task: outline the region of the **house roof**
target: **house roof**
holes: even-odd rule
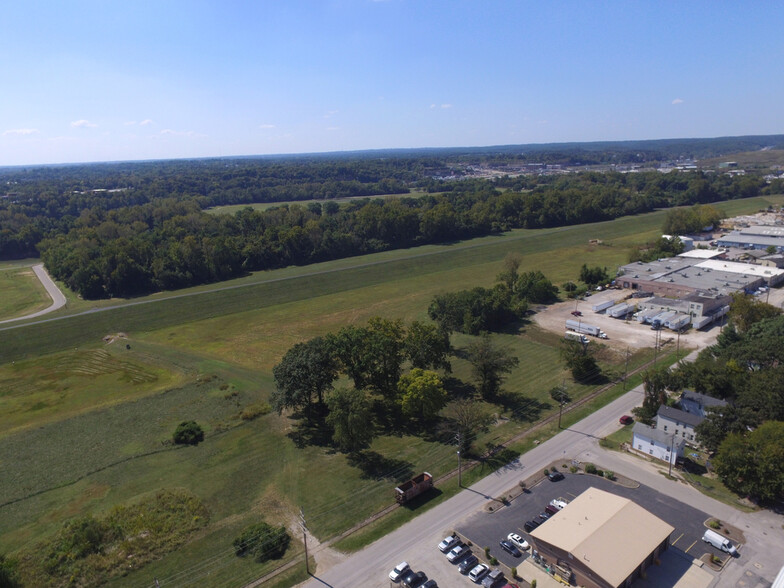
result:
[[[668,446],[672,445],[675,450],[680,451],[685,444],[685,440],[679,437],[675,437],[672,433],[665,432],[648,426],[640,422],[636,422],[632,430],[634,436],[638,436],[646,439],[650,441],[654,441],[662,445]]]
[[[698,403],[704,407],[715,406],[726,406],[728,402],[707,395],[695,392],[696,391],[685,389],[681,395],[681,400],[687,400]]]
[[[674,531],[673,527],[627,499],[595,488],[589,488],[543,524],[531,532],[532,537],[568,552],[570,558],[576,559],[613,586],[618,586]],[[644,534],[638,531],[645,528]]]
[[[663,405],[661,405],[657,412],[657,417],[667,419],[667,420],[681,422],[694,427],[700,424],[704,419],[704,417],[675,408]]]

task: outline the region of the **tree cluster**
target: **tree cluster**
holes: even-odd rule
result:
[[[265,522],[261,522],[246,528],[233,542],[235,553],[238,557],[251,557],[258,563],[262,563],[271,559],[280,559],[285,553],[291,541],[291,537],[284,526],[275,527]]]
[[[545,304],[557,301],[558,289],[540,270],[518,273],[518,263],[507,260],[507,269],[497,277],[498,283],[489,289],[480,287],[437,295],[433,299],[428,309],[429,316],[446,332],[459,332],[475,335],[488,331],[499,331],[510,324],[523,318],[528,310],[529,303]]]

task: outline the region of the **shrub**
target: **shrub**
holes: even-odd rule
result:
[[[585,472],[589,474],[594,474],[597,472],[597,468],[591,463],[587,463],[585,466]]]
[[[490,549],[489,547],[485,547],[484,549],[485,557],[488,558],[490,557]]]
[[[516,567],[512,567],[510,570],[510,572],[513,578],[517,578],[517,571]]]
[[[546,477],[549,473],[549,469],[547,468],[545,468],[543,472]]]
[[[711,520],[709,523],[709,527],[713,529],[717,530],[721,528],[721,523],[719,520],[715,519],[716,520]]]
[[[595,472],[594,471],[595,475],[596,475],[600,477],[604,477],[604,471],[600,469],[597,468]]]
[[[285,553],[289,545],[291,538],[284,526],[276,527],[262,522],[246,528],[233,542],[235,553],[238,557],[252,556],[256,562],[261,563],[268,560],[281,558]]]
[[[259,417],[270,413],[272,409],[269,404],[265,403],[258,403],[256,404],[251,404],[241,411],[240,416],[241,420],[253,420]]]
[[[489,561],[491,565],[498,565],[498,561],[496,557],[492,556],[493,557],[490,557]]]
[[[569,471],[573,474],[577,472],[578,468],[575,466],[573,465],[569,467]]]
[[[536,579],[532,579],[530,584],[531,588],[536,588],[537,586],[537,581]]]
[[[173,441],[178,444],[184,444],[195,445],[204,440],[204,433],[201,427],[194,421],[185,421],[178,425],[173,435]]]
[[[610,480],[614,480],[615,478],[614,472],[613,472],[609,470],[605,470],[604,472],[604,476],[605,478]]]

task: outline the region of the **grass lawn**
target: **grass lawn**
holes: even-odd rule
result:
[[[0,542],[0,552],[10,553],[52,533],[73,516],[107,512],[113,505],[131,502],[158,488],[185,487],[200,497],[210,512],[210,524],[192,543],[125,579],[146,586],[153,573],[163,578],[183,573],[181,585],[217,585],[264,574],[262,569],[230,554],[231,541],[239,529],[260,519],[294,528],[299,508],[304,508],[311,531],[322,540],[333,536],[390,504],[395,483],[425,469],[437,476],[455,467],[454,447],[433,436],[412,436],[400,431],[383,431],[362,459],[354,460],[320,443],[302,443],[310,432],[299,421],[270,414],[244,421],[242,411],[267,401],[273,386],[271,369],[293,343],[378,315],[405,320],[424,319],[433,294],[492,283],[509,251],[522,256],[521,270],[540,269],[557,284],[576,277],[582,264],[614,266],[627,260],[629,246],[657,235],[664,213],[657,212],[630,219],[540,231],[517,231],[448,246],[432,246],[251,275],[232,282],[139,299],[143,304],[68,317],[68,313],[91,308],[87,302],[66,311],[61,319],[0,332]],[[566,378],[569,394],[577,400],[593,388],[572,384],[559,359],[560,336],[522,323],[495,338],[521,360],[505,382],[504,393],[490,408],[500,417],[497,425],[477,440],[477,447],[502,442],[558,409],[547,392]],[[168,441],[178,422],[197,419],[208,435],[197,447],[173,447]],[[564,414],[564,423],[570,423],[624,392],[620,384],[586,406]],[[382,530],[369,530],[348,540],[358,544],[405,520],[403,512],[382,521]],[[728,203],[737,213],[768,205],[759,199]],[[455,357],[452,378],[470,380],[468,363]],[[603,353],[602,367],[619,372],[624,358]],[[643,350],[630,357],[629,368],[644,362],[651,352]],[[128,335],[109,346],[100,339],[118,331]],[[474,339],[463,335],[452,338],[458,351]],[[516,451],[529,447],[532,439],[514,445]],[[588,245],[588,239],[602,239],[603,245]],[[484,472],[476,467],[465,481]],[[554,431],[537,431],[538,440]]]
[[[51,300],[40,281],[35,275],[31,267],[0,266],[0,320],[8,319],[26,315],[46,308],[51,304]]]

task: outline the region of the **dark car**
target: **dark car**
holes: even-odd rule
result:
[[[538,527],[541,524],[537,521],[533,520],[529,521],[528,521],[524,524],[524,528],[525,532],[529,533]]]
[[[552,472],[548,474],[548,479],[552,482],[558,481],[564,479],[564,475],[561,472],[555,471]]]
[[[515,557],[519,557],[522,555],[519,549],[513,544],[509,540],[504,539],[499,542],[500,546],[506,551]]]
[[[571,311],[571,313],[574,316],[582,316],[582,312],[577,310]]]
[[[538,515],[541,520],[545,521],[550,518],[550,514],[545,511],[543,511]]]
[[[628,425],[633,423],[634,421],[633,417],[628,415],[622,415],[619,420],[620,424],[624,425]]]
[[[438,588],[437,582],[433,579],[429,579],[422,587],[423,588]]]
[[[458,570],[460,573],[465,575],[479,563],[477,556],[472,554],[458,564]]]
[[[415,573],[413,570],[410,570],[404,574],[401,580],[402,585],[407,588],[418,588],[422,586],[426,581],[427,577],[425,573],[421,571]]]
[[[558,508],[552,505],[547,505],[545,508],[545,512],[546,512],[552,516],[553,515],[557,514],[560,510]]]

